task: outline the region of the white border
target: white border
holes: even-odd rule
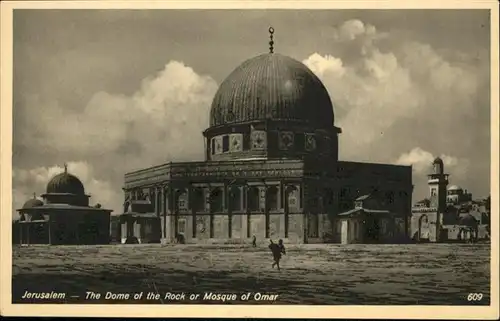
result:
[[[499,314],[498,278],[499,268],[498,260],[499,222],[499,161],[498,144],[499,140],[498,47],[499,30],[498,3],[494,1],[471,1],[459,0],[434,1],[422,0],[406,1],[381,1],[167,1],[27,1],[1,2],[1,89],[0,93],[1,103],[0,113],[1,131],[0,202],[1,206],[0,227],[1,262],[0,269],[0,315],[8,316],[83,316],[136,317],[140,316],[187,317],[215,317],[342,318],[354,317],[359,318],[452,319],[497,319]],[[271,305],[260,306],[232,305],[170,305],[166,306],[146,305],[41,305],[11,304],[12,247],[11,243],[12,139],[12,57],[13,8],[46,9],[50,8],[71,9],[195,9],[262,9],[266,8],[317,9],[491,9],[491,196],[492,200],[491,231],[491,303],[490,307],[468,306],[329,306]]]

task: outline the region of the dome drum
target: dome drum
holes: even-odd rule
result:
[[[253,158],[303,158],[309,156],[319,157],[338,158],[338,133],[341,130],[333,126],[330,130],[318,130],[299,123],[284,121],[271,120],[263,122],[253,122],[250,124],[241,124],[230,126],[229,125],[210,130],[205,131],[205,136],[207,140],[207,160],[223,160]]]
[[[65,204],[77,206],[89,206],[89,201],[90,195],[79,195],[64,193],[47,193],[41,195],[45,200],[47,204]]]

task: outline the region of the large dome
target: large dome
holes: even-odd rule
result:
[[[65,169],[65,172],[56,175],[51,179],[47,185],[46,190],[46,194],[65,194],[84,195],[84,187],[81,181],[75,176],[68,173]]]
[[[332,103],[325,87],[316,75],[302,63],[284,55],[269,52],[250,59],[244,62],[238,67],[223,81],[214,97],[210,113],[210,126],[212,127],[228,124],[270,119],[277,120],[287,120],[303,122],[318,128],[331,128],[334,124],[334,116]]]

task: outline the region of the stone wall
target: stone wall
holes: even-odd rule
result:
[[[172,214],[163,219],[171,222],[167,229],[167,234],[172,237],[163,239],[164,243],[176,242],[175,233],[181,233],[180,228],[184,223],[184,238],[187,243],[194,243],[198,242],[203,243],[210,242],[212,243],[238,241],[250,242],[254,234],[257,240],[272,239],[288,239],[292,242],[303,242],[304,228],[303,219],[303,215],[299,213],[289,215],[288,238],[285,232],[285,213],[271,213],[267,215],[267,219],[265,213],[236,213],[231,215],[227,214],[213,214],[179,215],[177,219]],[[193,224],[195,224],[195,233],[193,236]],[[268,229],[268,235],[266,235],[266,226]],[[175,227],[175,222],[177,222],[177,230]]]
[[[247,237],[246,232],[246,223],[244,227],[243,221],[246,220],[246,215],[232,215],[231,218],[231,238],[238,239],[246,238]]]
[[[300,243],[304,242],[304,215],[302,214],[289,214],[288,236],[287,237],[291,243]]]
[[[285,230],[284,226],[285,222],[284,218],[284,214],[280,213],[281,214],[270,214],[269,217],[269,238],[276,239],[283,238],[285,234]]]
[[[250,237],[254,237],[252,236],[255,235],[257,239],[262,239],[266,238],[266,219],[265,214],[257,214],[253,213],[249,215],[250,231]]]

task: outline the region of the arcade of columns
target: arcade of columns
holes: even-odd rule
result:
[[[169,237],[167,228],[171,223],[171,216],[175,219],[179,216],[214,215],[228,215],[230,219],[232,214],[244,216],[250,214],[285,214],[285,235],[288,228],[288,214],[301,214],[304,210],[303,200],[309,199],[310,201],[307,207],[312,212],[318,213],[322,212],[316,205],[323,204],[322,209],[326,209],[325,205],[330,211],[334,208],[333,199],[333,189],[325,187],[325,194],[331,194],[326,198],[331,201],[326,204],[322,201],[323,197],[317,193],[312,194],[316,197],[307,197],[307,188],[303,188],[306,184],[301,180],[278,180],[268,181],[262,179],[258,181],[241,181],[235,180],[213,183],[187,183],[179,182],[162,184],[125,190],[126,207],[124,212],[127,212],[128,200],[151,200],[156,216],[165,218],[162,224],[162,238]],[[174,233],[177,233],[177,224],[174,224]]]

